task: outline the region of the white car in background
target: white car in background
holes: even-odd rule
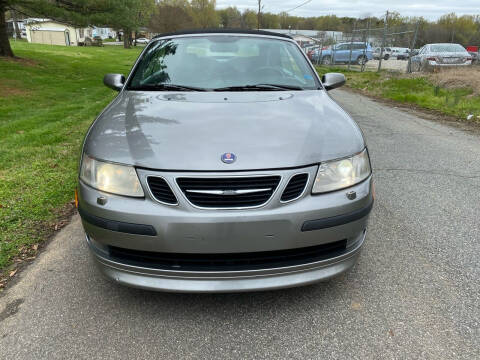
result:
[[[145,44],[149,43],[150,40],[146,38],[138,38],[137,40],[136,38],[136,43],[139,44]]]
[[[379,60],[380,58],[380,56],[382,56],[384,60],[388,60],[391,56],[392,52],[392,48],[388,47],[383,49],[383,53],[382,54],[381,49],[382,48],[379,47],[375,48],[373,53],[373,57],[375,60]]]
[[[462,45],[450,43],[439,43],[437,44],[427,44],[421,48],[419,52],[411,58],[412,71],[437,71],[441,68],[452,67],[472,66],[472,57]]]
[[[390,57],[395,58],[398,60],[408,60],[410,51],[410,49],[406,48],[398,47],[391,48],[392,51]]]

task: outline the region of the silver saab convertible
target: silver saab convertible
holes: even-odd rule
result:
[[[341,274],[354,265],[366,236],[367,220],[373,204],[371,165],[363,136],[356,123],[326,92],[345,83],[344,75],[329,73],[320,79],[306,56],[290,37],[269,32],[218,30],[164,34],[153,39],[141,54],[127,78],[119,74],[107,74],[104,79],[106,85],[118,91],[118,95],[93,123],[84,140],[77,191],[78,208],[91,252],[102,273],[118,283],[146,289],[180,292],[225,292],[275,289],[308,284]]]

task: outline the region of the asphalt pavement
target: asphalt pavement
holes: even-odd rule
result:
[[[374,167],[377,195],[365,246],[359,261],[352,271],[331,281],[301,288],[259,293],[190,295],[147,292],[118,286],[100,277],[88,253],[78,215],[53,240],[33,264],[19,274],[19,281],[0,295],[0,359],[369,359],[480,359],[480,137],[476,134],[428,120],[351,93],[337,90],[331,94],[358,121],[366,136]]]

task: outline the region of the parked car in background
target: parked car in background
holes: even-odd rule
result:
[[[371,165],[364,138],[358,125],[326,92],[345,84],[344,74],[326,73],[321,79],[297,43],[287,35],[261,31],[214,29],[203,33],[187,31],[154,38],[140,56],[129,75],[107,74],[103,83],[120,93],[90,126],[83,144],[76,200],[89,247],[101,271],[116,283],[147,289],[180,292],[232,292],[276,289],[309,284],[342,274],[354,265],[366,238],[367,222],[374,201]]]
[[[312,56],[312,61],[321,63],[326,65],[343,63],[347,63],[351,60],[352,63],[360,64],[365,63],[372,59],[372,49],[369,44],[361,42],[355,42],[351,43],[341,43],[322,49],[316,50]]]
[[[380,56],[382,56],[384,60],[388,60],[391,57],[392,49],[388,47],[389,48],[384,48],[383,53],[382,52],[380,47],[377,47],[373,52],[373,59],[378,60],[380,59]]]
[[[103,47],[104,46],[103,41],[103,39],[99,36],[94,36],[94,37],[91,44],[93,46]]]
[[[147,44],[150,40],[146,38],[138,38],[137,40],[136,38],[136,43],[139,44]]]
[[[468,66],[472,64],[472,57],[463,46],[459,44],[443,43],[436,44],[428,44],[422,47],[417,55],[413,56],[411,60],[412,71],[433,71],[442,68],[447,67]]]
[[[411,50],[407,48],[395,47],[396,48],[391,48],[391,56],[392,58],[396,58],[398,60],[408,60],[410,51]]]

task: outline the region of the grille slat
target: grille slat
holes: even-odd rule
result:
[[[206,208],[243,208],[260,206],[266,203],[271,197],[278,186],[280,180],[280,176],[259,176],[257,177],[243,177],[221,178],[178,178],[177,183],[187,198],[193,205]],[[194,190],[198,191],[207,190],[231,191],[240,190],[254,190],[256,189],[270,189],[252,193],[240,194],[213,194],[193,192],[187,190]]]
[[[293,176],[290,180],[283,193],[280,201],[290,201],[295,199],[299,197],[303,192],[307,183],[309,175],[305,173],[297,174]]]
[[[172,205],[176,205],[178,203],[176,198],[173,192],[168,184],[165,179],[158,177],[148,177],[147,182],[152,194],[155,198],[157,200],[164,203]]]
[[[183,271],[230,271],[262,269],[290,266],[318,261],[341,255],[346,249],[347,240],[341,240],[331,243],[303,248],[262,252],[242,253],[210,254],[190,254],[162,253],[132,250],[115,247],[109,247],[109,252],[111,257],[130,264],[135,265],[153,268]]]

